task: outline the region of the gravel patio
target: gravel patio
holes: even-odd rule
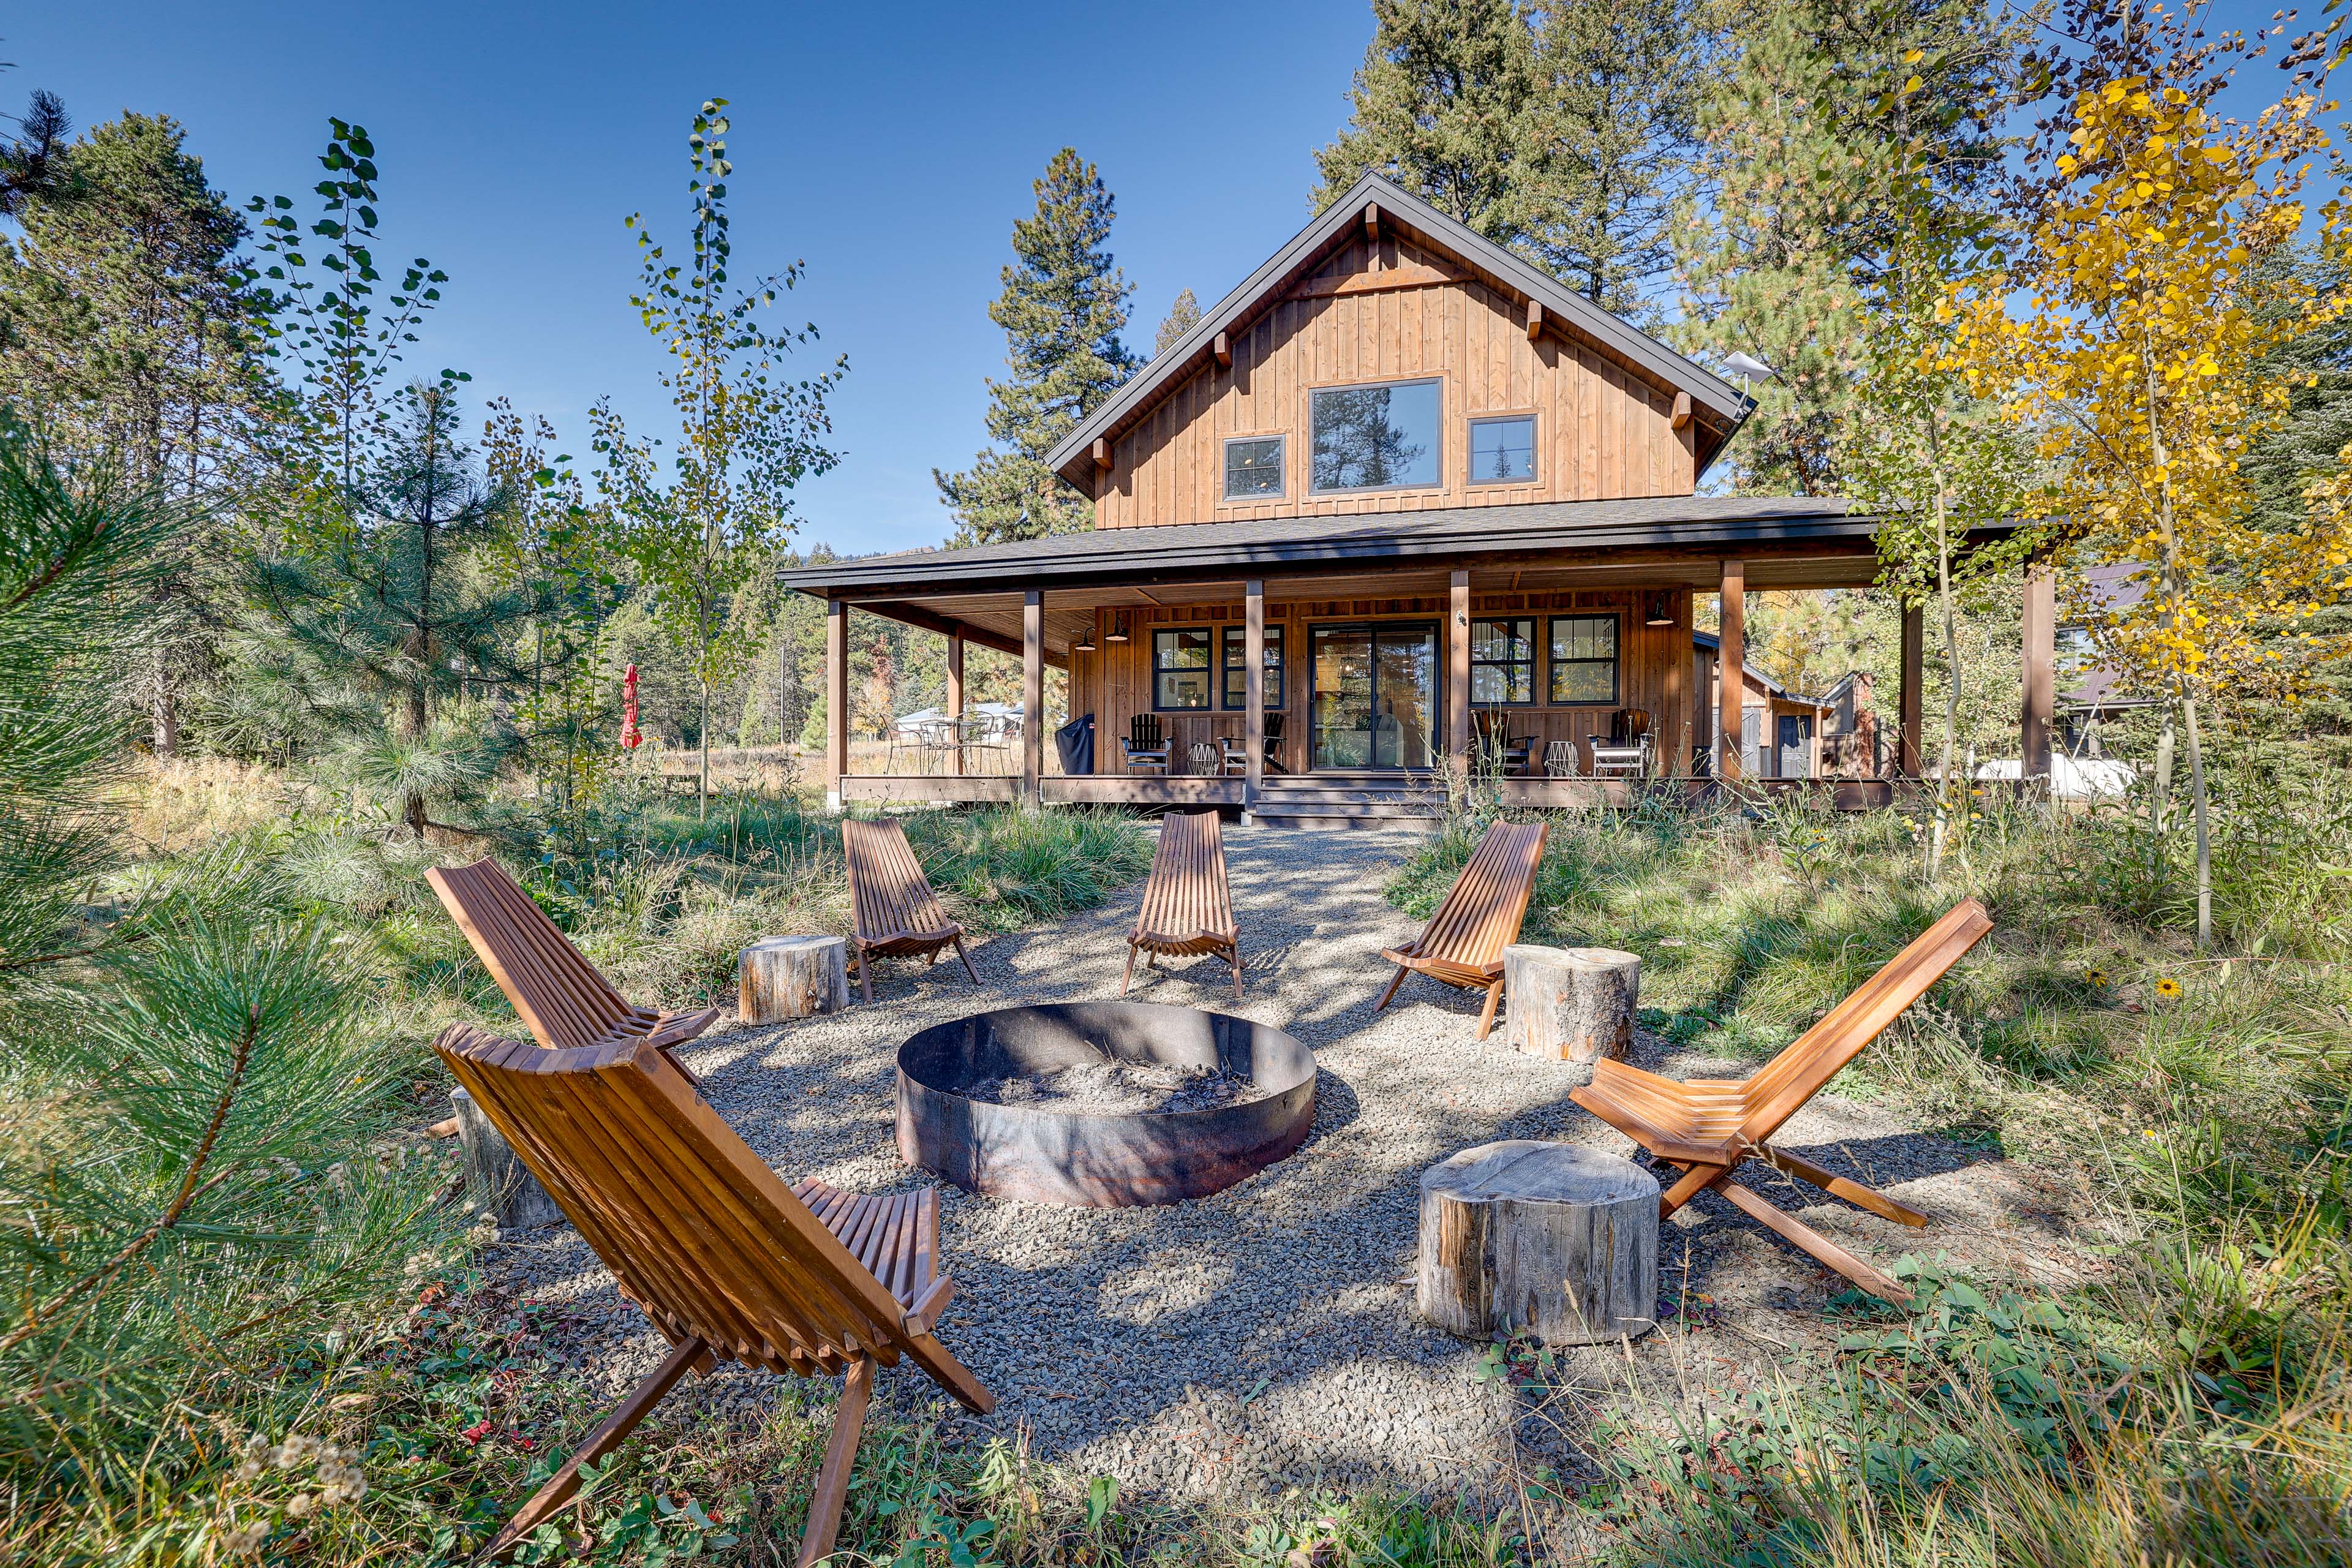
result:
[[[1408,837],[1229,828],[1225,840],[1248,976],[1242,1014],[1291,1031],[1318,1052],[1319,1104],[1313,1136],[1293,1157],[1209,1199],[1166,1207],[1079,1211],[999,1202],[943,1189],[941,1248],[959,1293],[939,1332],[1001,1400],[987,1420],[962,1415],[916,1373],[886,1373],[880,1396],[905,1411],[938,1405],[974,1436],[1023,1436],[1037,1455],[1150,1489],[1256,1494],[1298,1486],[1474,1489],[1532,1463],[1579,1472],[1578,1440],[1604,1409],[1703,1404],[1769,1384],[1775,1362],[1822,1356],[1842,1331],[1821,1311],[1840,1283],[1710,1194],[1664,1231],[1660,1301],[1683,1307],[1664,1332],[1570,1356],[1570,1394],[1539,1413],[1474,1371],[1481,1348],[1429,1329],[1412,1311],[1418,1176],[1463,1147],[1505,1138],[1566,1138],[1631,1154],[1632,1145],[1568,1100],[1590,1069],[1524,1058],[1474,1037],[1476,996],[1412,980],[1385,1015],[1371,1008],[1388,973],[1377,952],[1414,929],[1379,892]],[[779,1172],[870,1192],[920,1184],[898,1162],[893,1138],[893,1052],[915,1029],[990,1006],[1115,996],[1140,883],[1087,916],[976,945],[977,993],[956,966],[884,962],[875,1005],[791,1026],[711,1034],[688,1054],[713,1104]],[[1904,1253],[1948,1254],[1995,1273],[2069,1279],[2084,1266],[2064,1235],[2069,1196],[1991,1154],[1905,1128],[1876,1109],[1824,1095],[1793,1121],[1782,1142],[1937,1216],[1922,1236],[1750,1169],[1746,1179],[1826,1235],[1884,1268]],[[616,1393],[666,1349],[568,1226],[490,1248],[484,1266],[497,1286],[574,1306],[575,1337],[559,1352]],[[1211,958],[1139,976],[1135,998],[1234,1011],[1223,963]],[[777,1379],[733,1368],[684,1396],[734,1405],[773,1400]],[[1640,1036],[1635,1061],[1679,1078],[1708,1070],[1706,1059]]]

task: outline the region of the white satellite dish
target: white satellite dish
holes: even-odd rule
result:
[[[1726,371],[1741,378],[1744,391],[1749,382],[1769,381],[1775,375],[1772,368],[1743,353],[1733,353],[1724,362]]]

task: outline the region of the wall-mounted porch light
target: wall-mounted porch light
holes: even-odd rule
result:
[[[1124,644],[1129,640],[1128,628],[1127,613],[1123,608],[1113,612],[1110,626],[1105,637],[1105,642],[1114,644]]]
[[[1644,593],[1643,602],[1645,624],[1652,626],[1668,626],[1674,625],[1675,621],[1672,595],[1666,590],[1651,590]]]

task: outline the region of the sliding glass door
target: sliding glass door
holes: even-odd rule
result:
[[[1431,767],[1437,731],[1438,628],[1433,624],[1381,624],[1315,626],[1311,630],[1312,710],[1312,766],[1317,769],[1412,769]]]

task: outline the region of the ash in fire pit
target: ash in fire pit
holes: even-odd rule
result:
[[[1157,1004],[1105,1002],[1007,1008],[934,1026],[908,1039],[898,1051],[898,1129],[901,1157],[972,1191],[1000,1197],[1082,1206],[1171,1203],[1216,1192],[1292,1152],[1313,1124],[1316,1068],[1312,1054],[1291,1036],[1249,1019]]]
[[[1037,1074],[992,1078],[975,1083],[961,1091],[966,1098],[997,1104],[1086,1114],[1173,1114],[1222,1108],[1264,1098],[1268,1093],[1248,1079],[1218,1067],[1133,1063],[1108,1058],[1098,1061],[1055,1068]]]

